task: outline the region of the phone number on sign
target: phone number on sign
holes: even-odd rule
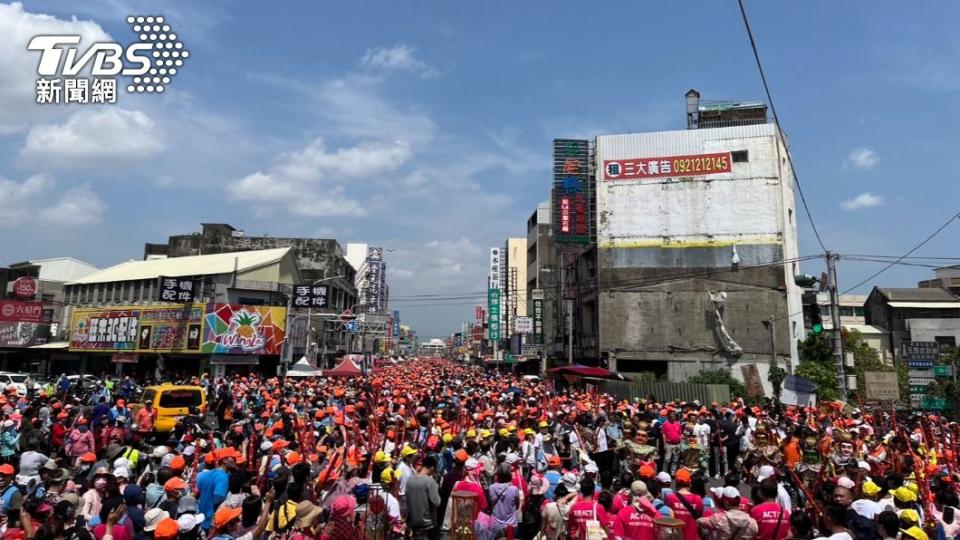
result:
[[[728,152],[711,154],[649,158],[636,158],[616,160],[608,160],[604,162],[604,179],[609,180],[626,180],[688,175],[701,175],[725,173],[732,170],[731,154]]]

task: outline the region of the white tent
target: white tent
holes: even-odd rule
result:
[[[305,356],[298,361],[288,370],[287,375],[289,377],[318,377],[322,376],[322,370],[312,367]]]

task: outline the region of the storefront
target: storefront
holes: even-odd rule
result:
[[[243,366],[248,370],[267,373],[277,365],[285,334],[286,309],[282,307],[200,303],[180,306],[113,306],[98,308],[76,308],[72,314],[69,351],[73,353],[84,353],[90,373],[106,373],[132,376],[147,380],[168,380],[218,370],[216,366]]]

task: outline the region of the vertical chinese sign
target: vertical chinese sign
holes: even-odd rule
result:
[[[490,341],[495,342],[500,341],[500,295],[501,291],[498,289],[490,288],[488,291],[488,333]]]
[[[589,244],[591,234],[590,203],[592,184],[589,177],[589,140],[554,139],[554,183],[552,196],[555,242]]]
[[[532,291],[533,313],[533,325],[534,345],[543,345],[543,328],[544,294],[542,289],[535,289]]]

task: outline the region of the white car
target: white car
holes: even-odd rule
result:
[[[5,389],[11,386],[16,388],[18,396],[27,396],[28,383],[31,387],[33,384],[28,375],[10,372],[0,372],[0,388]]]
[[[90,374],[84,374],[82,375],[68,375],[67,378],[70,381],[71,385],[75,385],[82,376],[82,387],[92,387],[102,380],[97,377]],[[56,379],[59,380],[59,377]]]

